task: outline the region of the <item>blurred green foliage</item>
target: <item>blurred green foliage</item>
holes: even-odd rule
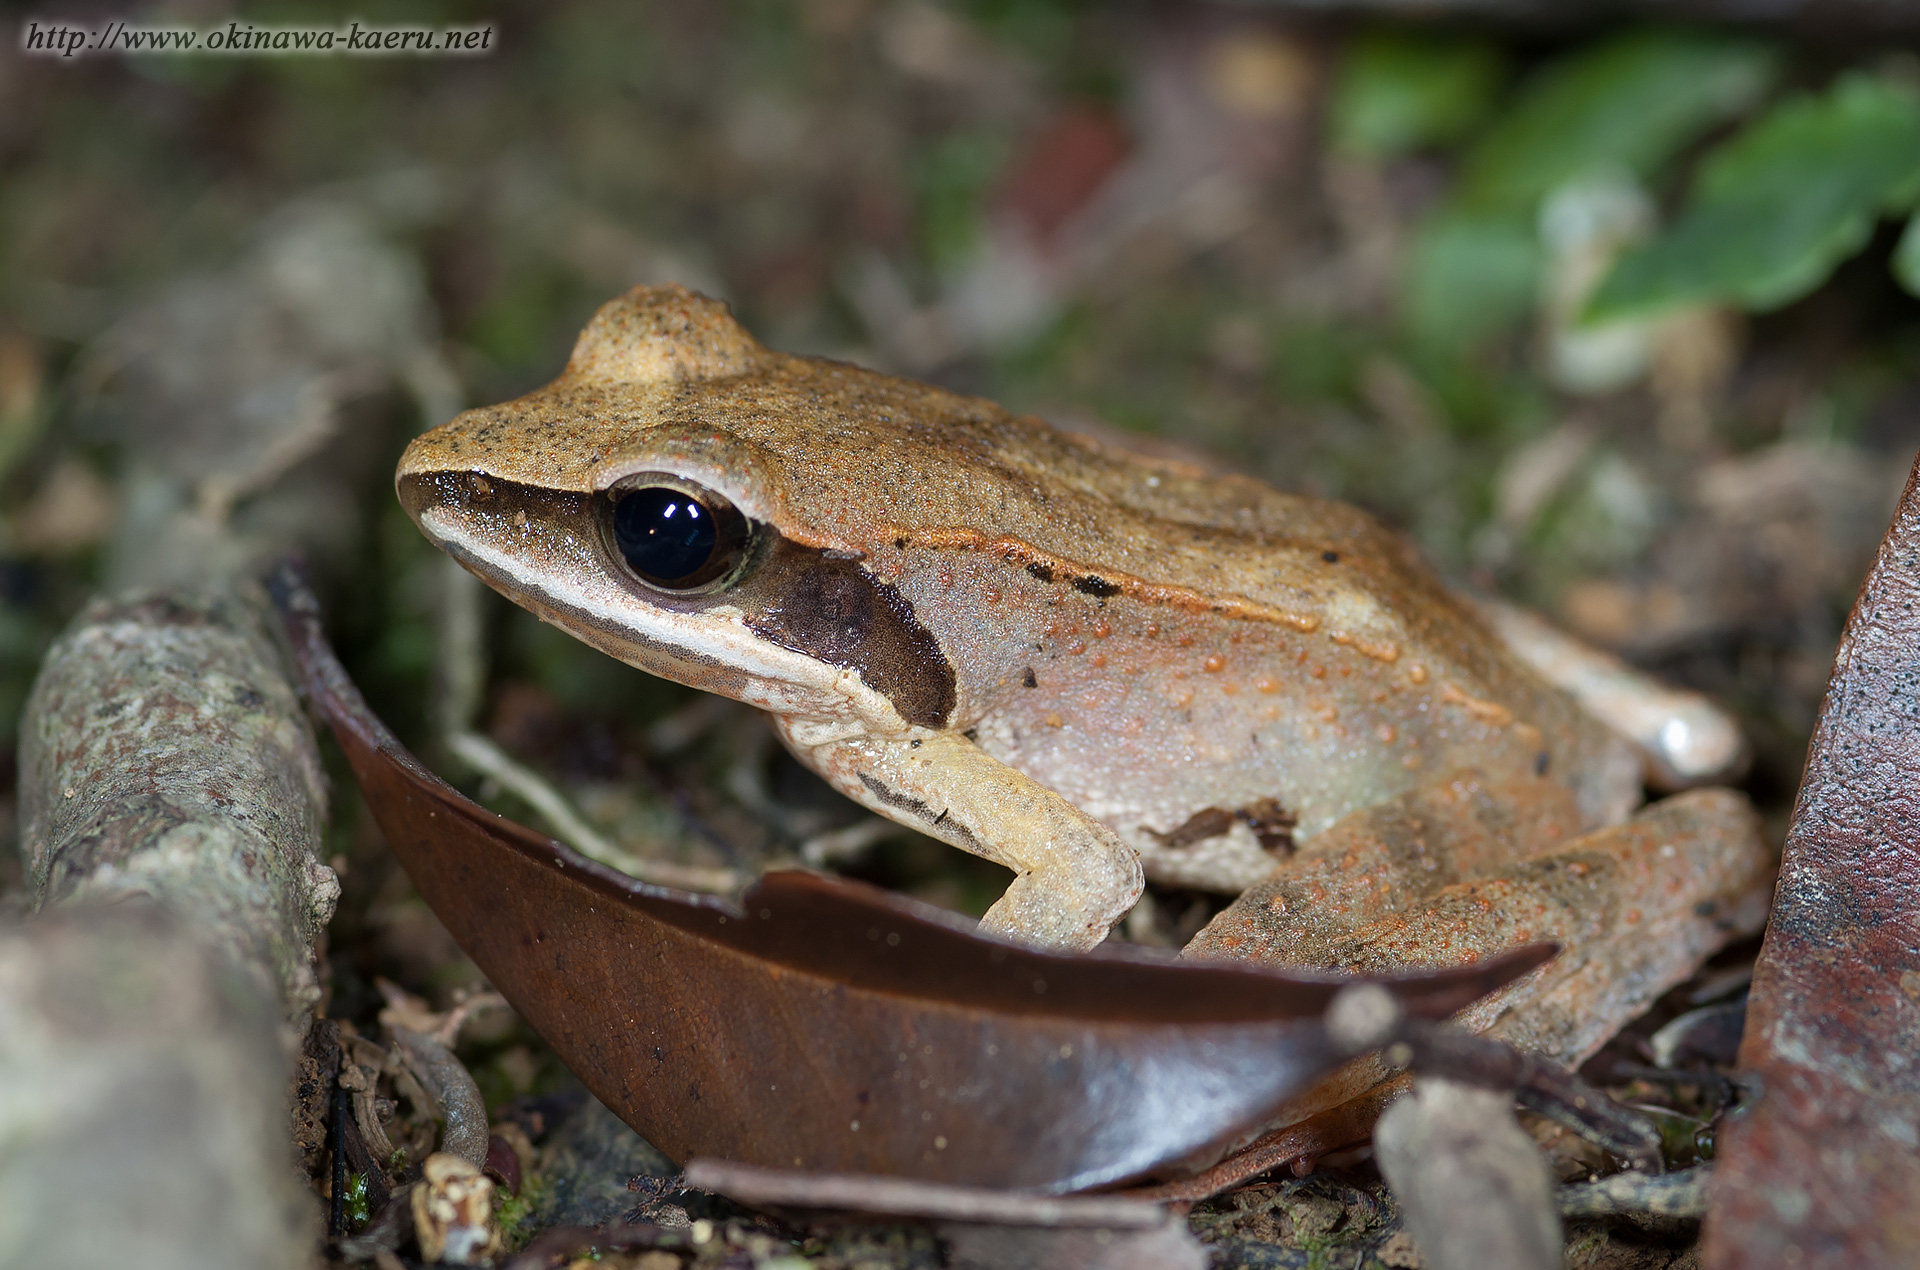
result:
[[[1544,258],[1538,221],[1544,199],[1584,178],[1624,178],[1659,191],[1670,185],[1674,163],[1717,129],[1744,117],[1745,127],[1700,157],[1680,213],[1662,233],[1623,254],[1585,305],[1584,321],[1601,322],[1652,316],[1689,304],[1721,303],[1764,312],[1805,296],[1868,243],[1880,216],[1909,214],[1920,200],[1920,92],[1892,77],[1850,71],[1824,92],[1799,93],[1756,115],[1783,66],[1780,49],[1752,39],[1650,30],[1614,37],[1551,62],[1533,74],[1476,134],[1472,122],[1487,113],[1498,65],[1473,45],[1406,35],[1356,42],[1345,61],[1329,115],[1329,140],[1349,152],[1385,159],[1440,142],[1464,141],[1449,192],[1419,224],[1401,289],[1402,315],[1416,341],[1462,351],[1510,329],[1534,312],[1542,296]],[[1920,295],[1920,228],[1910,227],[1889,263],[1902,285]]]
[[[1550,63],[1532,76],[1465,152],[1456,185],[1418,234],[1404,284],[1405,314],[1415,337],[1430,343],[1466,346],[1509,327],[1531,311],[1540,290],[1541,255],[1536,224],[1542,200],[1569,181],[1621,171],[1642,180],[1655,178],[1679,151],[1712,128],[1751,107],[1773,80],[1777,58],[1767,47],[1750,41],[1652,31],[1616,37]],[[1435,65],[1446,65],[1459,55],[1442,44],[1429,53]],[[1409,66],[1420,64],[1417,50],[1410,46],[1403,58]]]
[[[1358,36],[1345,48],[1328,105],[1330,136],[1338,151],[1373,159],[1392,159],[1427,147],[1458,142],[1486,119],[1504,77],[1505,65],[1500,49],[1488,42],[1386,28]]]
[[[1916,212],[1908,221],[1897,245],[1891,262],[1894,275],[1906,290],[1920,296],[1920,212]]]
[[[1448,209],[1432,217],[1419,229],[1403,285],[1403,311],[1414,337],[1425,345],[1460,349],[1507,330],[1532,311],[1538,298],[1541,255],[1538,238],[1530,219],[1517,216],[1489,216]]]
[[[1875,76],[1857,73],[1843,77],[1825,94],[1799,95],[1780,104],[1704,158],[1684,213],[1665,234],[1624,256],[1590,301],[1588,312],[1596,319],[1630,316],[1697,302],[1731,302],[1753,310],[1774,309],[1808,293],[1867,243],[1881,214],[1909,212],[1920,197],[1920,91]]]
[[[1454,201],[1458,206],[1480,212],[1509,212],[1531,218],[1542,198],[1563,183],[1602,170],[1623,169],[1642,179],[1655,177],[1683,146],[1754,105],[1773,79],[1776,57],[1764,46],[1745,41],[1655,31],[1614,38],[1549,64],[1526,83],[1466,157]]]
[[[1073,47],[1082,30],[1081,18],[1094,6],[1087,0],[961,0],[953,7],[976,28],[996,41],[1016,49],[1043,64],[1057,64],[1073,57]]]
[[[1009,149],[1007,138],[992,129],[976,128],[947,132],[911,155],[906,174],[916,202],[921,250],[929,269],[937,276],[959,267],[967,258],[978,240],[981,217],[992,181],[1001,170]]]

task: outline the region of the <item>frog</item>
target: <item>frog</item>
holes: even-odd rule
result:
[[[798,760],[862,807],[1010,869],[1013,878],[979,923],[987,934],[1066,951],[1093,949],[1157,886],[1234,896],[1187,952],[1352,970],[1454,962],[1542,934],[1611,949],[1572,972],[1586,1002],[1625,982],[1634,1002],[1690,973],[1712,949],[1754,926],[1768,866],[1750,806],[1728,790],[1694,790],[1641,809],[1649,753],[1673,719],[1621,720],[1543,656],[1433,571],[1410,540],[1360,508],[1065,432],[987,401],[835,360],[777,353],[757,342],[719,301],[673,286],[636,288],[597,311],[555,381],[515,400],[468,411],[414,439],[396,469],[397,498],[427,538],[511,601],[631,667],[757,707]],[[1553,1043],[1575,1055],[1605,1022]]]

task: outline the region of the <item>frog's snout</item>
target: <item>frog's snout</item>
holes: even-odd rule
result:
[[[440,480],[434,479],[444,474],[431,474],[405,470],[404,459],[402,470],[396,474],[395,485],[396,496],[409,517],[418,525],[422,523],[423,514],[432,508],[446,504],[449,500]]]

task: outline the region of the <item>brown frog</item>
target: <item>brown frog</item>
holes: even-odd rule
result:
[[[1552,1048],[1572,1055],[1626,1008],[1683,977],[1731,933],[1753,927],[1765,897],[1767,858],[1743,799],[1699,790],[1636,817],[1644,755],[1673,720],[1636,716],[1637,746],[1543,673],[1556,665],[1441,584],[1408,542],[1356,508],[1122,452],[973,399],[842,363],[765,350],[716,302],[678,288],[638,288],[597,313],[558,380],[525,398],[468,412],[413,442],[396,474],[400,500],[431,540],[513,601],[629,665],[760,707],[798,758],[865,807],[1009,867],[1015,878],[982,925],[1007,936],[1072,949],[1096,945],[1141,897],[1143,880],[1241,895],[1189,951],[1349,968],[1459,961],[1533,937],[1592,949],[1562,962],[1583,1000],[1614,993],[1607,1017]]]

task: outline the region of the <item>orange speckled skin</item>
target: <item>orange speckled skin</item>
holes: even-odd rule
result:
[[[526,398],[468,412],[414,442],[397,473],[402,499],[429,534],[508,596],[633,665],[767,708],[790,747],[838,788],[878,811],[1014,867],[1018,879],[989,924],[1047,942],[1088,945],[1134,901],[1140,876],[1234,892],[1272,873],[1288,846],[1262,834],[1260,809],[1290,818],[1297,843],[1467,771],[1490,786],[1552,789],[1560,836],[1620,823],[1639,800],[1637,759],[1617,737],[1522,664],[1419,560],[1411,545],[1355,508],[1115,451],[977,400],[835,362],[766,351],[717,303],[677,288],[638,289],[606,305],[584,332],[562,377]],[[729,589],[693,602],[663,599],[595,545],[594,510],[616,484],[642,472],[663,472],[715,491],[792,549],[737,589],[804,597],[830,566],[909,612],[929,640],[915,665],[837,669],[756,639]],[[895,687],[933,684],[950,676],[949,710],[924,718]],[[1049,929],[1053,909],[1074,915]]]

